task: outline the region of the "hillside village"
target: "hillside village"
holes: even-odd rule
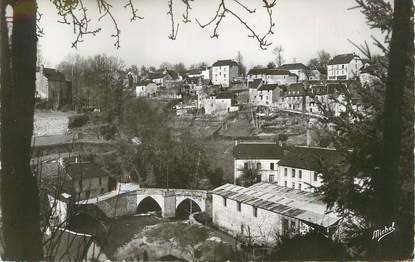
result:
[[[336,55],[329,60],[325,68],[308,66],[302,63],[283,64],[278,67],[255,67],[242,74],[242,65],[231,59],[218,60],[211,65],[179,72],[166,68],[140,73],[130,71],[117,71],[113,77],[126,104],[135,100],[148,120],[132,132],[102,120],[102,109],[93,97],[89,97],[86,104],[75,104],[77,91],[73,81],[68,81],[63,72],[42,66],[38,68],[36,90],[38,107],[43,109],[66,110],[76,107],[78,112],[67,120],[68,129],[48,135],[49,126],[32,140],[35,146],[33,164],[38,169],[40,162],[44,179],[61,190],[58,196],[49,191],[48,196],[52,209],[56,209],[53,216],[55,223],[67,226],[67,234],[77,235],[76,230],[95,239],[92,246],[107,251],[106,257],[119,258],[113,247],[104,246],[102,237],[94,232],[70,214],[74,212],[90,218],[106,221],[119,217],[128,217],[137,213],[155,212],[163,220],[185,215],[193,224],[206,226],[235,239],[242,245],[233,249],[233,259],[240,253],[267,250],[256,258],[270,256],[277,236],[305,234],[316,230],[329,239],[341,234],[340,217],[328,209],[317,192],[322,183],[321,170],[341,164],[342,155],[334,149],[329,133],[333,128],[330,122],[320,123],[322,119],[347,113],[347,105],[357,109],[361,102],[355,89],[366,86],[373,78],[367,71],[366,61],[353,53]],[[186,171],[173,171],[168,159],[164,168],[155,166],[151,155],[143,165],[143,169],[133,171],[135,164],[124,163],[126,155],[145,157],[145,148],[153,148],[158,142],[150,142],[144,128],[169,129],[174,143],[194,145],[194,152],[177,161],[195,161]],[[188,184],[180,182],[184,172],[190,172],[187,177]],[[353,105],[344,104],[352,96]],[[152,129],[157,138],[159,130]],[[91,252],[91,244],[84,247]],[[153,127],[152,122],[163,122]],[[158,149],[152,153],[161,156]],[[125,155],[120,150],[130,152]],[[127,238],[120,243],[128,243]]]

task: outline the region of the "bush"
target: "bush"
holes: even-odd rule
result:
[[[89,120],[89,116],[87,114],[83,114],[81,115],[76,115],[69,117],[69,121],[68,126],[69,129],[73,128],[80,127],[84,126],[88,121]]]

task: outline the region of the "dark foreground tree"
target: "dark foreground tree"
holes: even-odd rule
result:
[[[36,13],[37,8],[35,0],[28,0],[12,1],[0,0],[1,8],[0,12],[1,26],[1,84],[2,91],[1,102],[1,161],[2,165],[1,178],[2,231],[5,247],[4,259],[13,260],[17,259],[30,260],[42,260],[42,250],[40,229],[39,196],[37,185],[37,179],[32,173],[30,165],[31,153],[31,142],[33,130],[36,60],[36,45],[37,41],[36,28]],[[5,10],[8,5],[13,8],[11,40],[9,39],[8,26],[5,15]]]
[[[408,258],[412,256],[413,248],[414,203],[413,196],[413,161],[414,117],[413,98],[414,86],[413,5],[411,0],[395,1],[393,13],[389,2],[374,0],[357,0],[358,5],[366,16],[370,27],[378,28],[386,33],[386,48],[379,41],[375,42],[385,52],[385,59],[373,57],[367,47],[358,47],[364,54],[371,69],[372,82],[361,87],[357,85],[354,89],[345,90],[343,104],[346,109],[344,113],[337,117],[326,111],[327,123],[334,123],[336,127],[335,147],[344,155],[343,165],[328,167],[322,171],[324,183],[320,189],[328,205],[336,208],[346,222],[345,241],[355,254],[366,258],[389,259]],[[376,232],[385,230],[387,226],[392,232],[382,238]],[[351,106],[357,97],[361,102],[359,106]]]

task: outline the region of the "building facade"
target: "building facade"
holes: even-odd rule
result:
[[[212,72],[212,84],[216,85],[220,85],[224,87],[229,87],[232,81],[239,76],[239,67],[238,63],[232,60],[219,60],[213,64],[211,68]]]
[[[278,68],[278,69],[287,70],[291,73],[297,75],[298,79],[299,82],[304,81],[308,78],[306,74],[307,67],[302,63],[293,63],[291,64],[284,64],[279,67]]]
[[[279,172],[276,180],[279,186],[295,189],[300,191],[313,192],[315,187],[321,186],[322,181],[320,171],[324,165],[328,163],[332,166],[336,165],[342,157],[340,155],[336,150],[332,149],[313,147],[303,147],[297,146],[290,149],[279,162]]]
[[[156,95],[157,91],[157,84],[155,83],[151,80],[144,80],[139,82],[138,81],[136,88],[136,96],[139,97],[153,97]]]
[[[237,141],[233,149],[234,163],[234,183],[237,183],[238,179],[242,174],[244,169],[250,169],[254,168],[259,170],[259,176],[257,179],[258,182],[262,181],[272,183],[277,181],[279,169],[278,164],[280,160],[283,156],[283,150],[278,144],[274,143],[243,142],[239,143]]]
[[[335,56],[334,58],[330,60],[327,66],[327,80],[331,81],[348,80],[352,80],[359,77],[360,69],[363,65],[360,58],[354,53],[348,54],[343,54]]]
[[[247,76],[247,81],[248,83],[253,81],[256,79],[260,79],[262,80],[264,84],[270,84],[287,85],[292,83],[296,83],[298,79],[297,75],[291,73],[287,70],[277,69],[260,68],[258,69],[252,69],[248,71]]]

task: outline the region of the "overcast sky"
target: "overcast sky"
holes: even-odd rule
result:
[[[88,4],[90,16],[93,21],[92,28],[101,27],[102,31],[95,36],[86,36],[77,50],[70,47],[75,38],[71,27],[57,22],[59,18],[55,9],[49,0],[39,0],[39,10],[42,14],[41,24],[44,29],[45,34],[40,40],[41,51],[49,66],[57,66],[68,54],[75,53],[86,56],[104,53],[116,56],[124,60],[127,65],[153,65],[157,66],[164,62],[174,63],[183,62],[187,65],[204,61],[210,64],[219,59],[235,59],[239,50],[243,56],[245,65],[249,67],[259,64],[265,64],[273,60],[272,47],[278,45],[283,46],[284,50],[283,56],[286,62],[300,62],[307,63],[310,58],[315,57],[318,50],[324,49],[333,55],[357,51],[347,40],[348,38],[357,43],[361,43],[366,40],[371,43],[370,35],[383,39],[379,31],[370,29],[365,22],[365,18],[358,9],[347,10],[355,5],[354,0],[278,0],[277,5],[274,9],[273,18],[276,23],[275,32],[268,40],[274,44],[266,50],[259,49],[257,41],[247,37],[248,33],[243,26],[230,16],[225,17],[224,21],[219,30],[219,39],[210,39],[213,27],[201,29],[194,20],[195,16],[201,21],[208,21],[214,14],[219,0],[195,0],[191,12],[192,23],[184,24],[180,21],[183,10],[182,1],[174,0],[174,6],[176,13],[176,22],[180,22],[178,38],[174,41],[168,39],[170,27],[170,21],[167,15],[167,0],[148,0],[134,1],[144,19],[133,22],[129,22],[130,12],[119,3],[124,1],[113,1],[114,15],[121,30],[120,49],[114,47],[114,39],[110,36],[115,31],[109,19],[105,18],[101,21],[97,22],[98,12],[93,0],[83,0]],[[257,10],[255,14],[245,14],[236,8],[258,32],[263,33],[267,28],[268,20],[257,0],[238,0]]]

